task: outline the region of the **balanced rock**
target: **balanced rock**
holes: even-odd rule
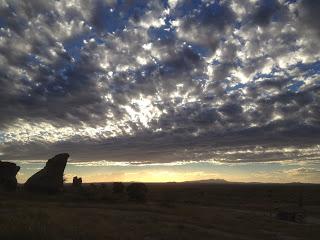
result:
[[[69,157],[69,153],[63,153],[59,154],[48,160],[44,168],[32,176],[26,181],[25,186],[27,190],[32,192],[51,193],[56,193],[62,190],[64,180],[63,179],[64,170],[66,166],[67,161]]]
[[[17,186],[17,182],[16,175],[20,169],[21,168],[14,163],[8,162],[4,162],[0,161],[0,188],[2,188],[7,191],[13,191],[15,190]]]

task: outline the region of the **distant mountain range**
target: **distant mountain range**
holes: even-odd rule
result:
[[[276,185],[280,184],[287,185],[296,185],[315,184],[313,183],[305,183],[297,182],[279,183],[275,183],[257,182],[236,182],[228,181],[224,179],[207,179],[203,180],[201,180],[185,181],[180,183],[188,183],[211,184],[269,184]]]
[[[214,183],[218,183],[216,184],[225,183],[233,183],[223,179],[206,179],[204,180],[200,180],[186,181],[182,182],[185,183],[211,183],[209,184]]]
[[[315,183],[307,183],[295,182],[281,183],[277,183],[257,182],[238,182],[228,181],[224,179],[205,179],[201,180],[195,180],[179,182],[172,181],[168,182],[144,182],[147,184],[253,184],[264,185],[262,184],[273,185],[304,185],[317,184]],[[89,183],[83,183],[83,185],[96,184],[111,184],[114,182],[93,182]],[[122,182],[125,184],[134,183],[140,181],[131,181],[129,182]],[[66,185],[70,185],[72,183],[66,183]]]

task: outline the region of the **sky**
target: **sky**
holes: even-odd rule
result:
[[[18,174],[18,181],[23,182],[31,175],[43,167],[46,160],[58,153],[67,152],[71,155],[65,172],[67,180],[71,182],[73,175],[82,176],[85,182],[110,181],[135,181],[158,182],[181,181],[215,178],[222,178],[230,181],[263,182],[307,182],[320,183],[320,19],[320,1],[308,0],[166,0],[162,1],[132,0],[0,0],[0,160],[16,162],[22,168]]]

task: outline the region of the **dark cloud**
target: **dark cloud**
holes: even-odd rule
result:
[[[262,1],[258,1],[259,4],[252,16],[252,20],[253,24],[256,24],[263,27],[269,25],[272,20],[272,18],[276,18],[281,6],[278,1],[279,0],[264,0]]]
[[[287,121],[278,121],[278,122],[267,125],[262,128],[253,128],[242,130],[216,133],[215,131],[210,131],[197,136],[193,135],[191,130],[189,133],[184,127],[181,132],[177,129],[168,133],[163,132],[159,133],[144,132],[131,137],[121,137],[111,138],[107,140],[102,140],[82,139],[80,143],[71,139],[68,141],[62,141],[51,144],[47,144],[36,142],[21,145],[11,144],[6,146],[2,149],[6,153],[2,158],[7,159],[42,159],[53,153],[58,152],[66,151],[70,153],[73,160],[82,161],[96,161],[100,160],[115,161],[136,161],[142,163],[165,163],[179,161],[214,161],[224,163],[272,162],[275,161],[303,161],[310,162],[320,160],[318,153],[319,149],[318,142],[319,128],[302,125]]]
[[[204,45],[210,49],[214,52],[217,48],[219,44],[220,38],[226,33],[228,29],[234,22],[234,15],[230,8],[225,4],[219,4],[217,3],[211,4],[204,2],[198,3],[190,1],[182,1],[175,9],[177,15],[181,17],[180,22],[180,26],[178,34],[187,41],[197,43]]]
[[[319,7],[316,1],[260,1],[256,4],[249,1],[180,1],[169,9],[167,4],[160,1],[113,1],[91,0],[74,3],[66,1],[30,1],[23,3],[16,1],[4,1],[0,6],[0,140],[0,158],[5,159],[28,159],[45,158],[58,152],[70,152],[74,159],[81,160],[137,161],[146,162],[169,162],[181,160],[205,161],[212,159],[219,162],[229,163],[288,160],[319,160],[319,155],[315,151],[319,143],[320,119],[319,78],[318,23],[316,14]]]
[[[306,0],[302,0],[298,9],[298,15],[302,22],[305,27],[305,30],[309,30],[309,28],[310,28],[315,31],[318,35],[319,38],[320,34],[320,24],[318,20],[318,16],[320,9],[320,5],[319,1]]]

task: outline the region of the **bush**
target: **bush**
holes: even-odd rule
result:
[[[142,183],[133,183],[129,185],[126,190],[128,194],[129,200],[139,202],[146,202],[147,198],[147,194],[148,190],[146,185]]]
[[[94,184],[88,184],[90,185],[85,185],[81,188],[78,189],[80,190],[79,193],[81,194],[81,198],[84,200],[91,201],[100,201],[113,202],[114,200],[110,191],[110,190],[106,184],[98,184],[100,185]]]
[[[123,183],[121,182],[114,182],[113,185],[113,193],[118,194],[122,194],[124,191],[125,187]]]

